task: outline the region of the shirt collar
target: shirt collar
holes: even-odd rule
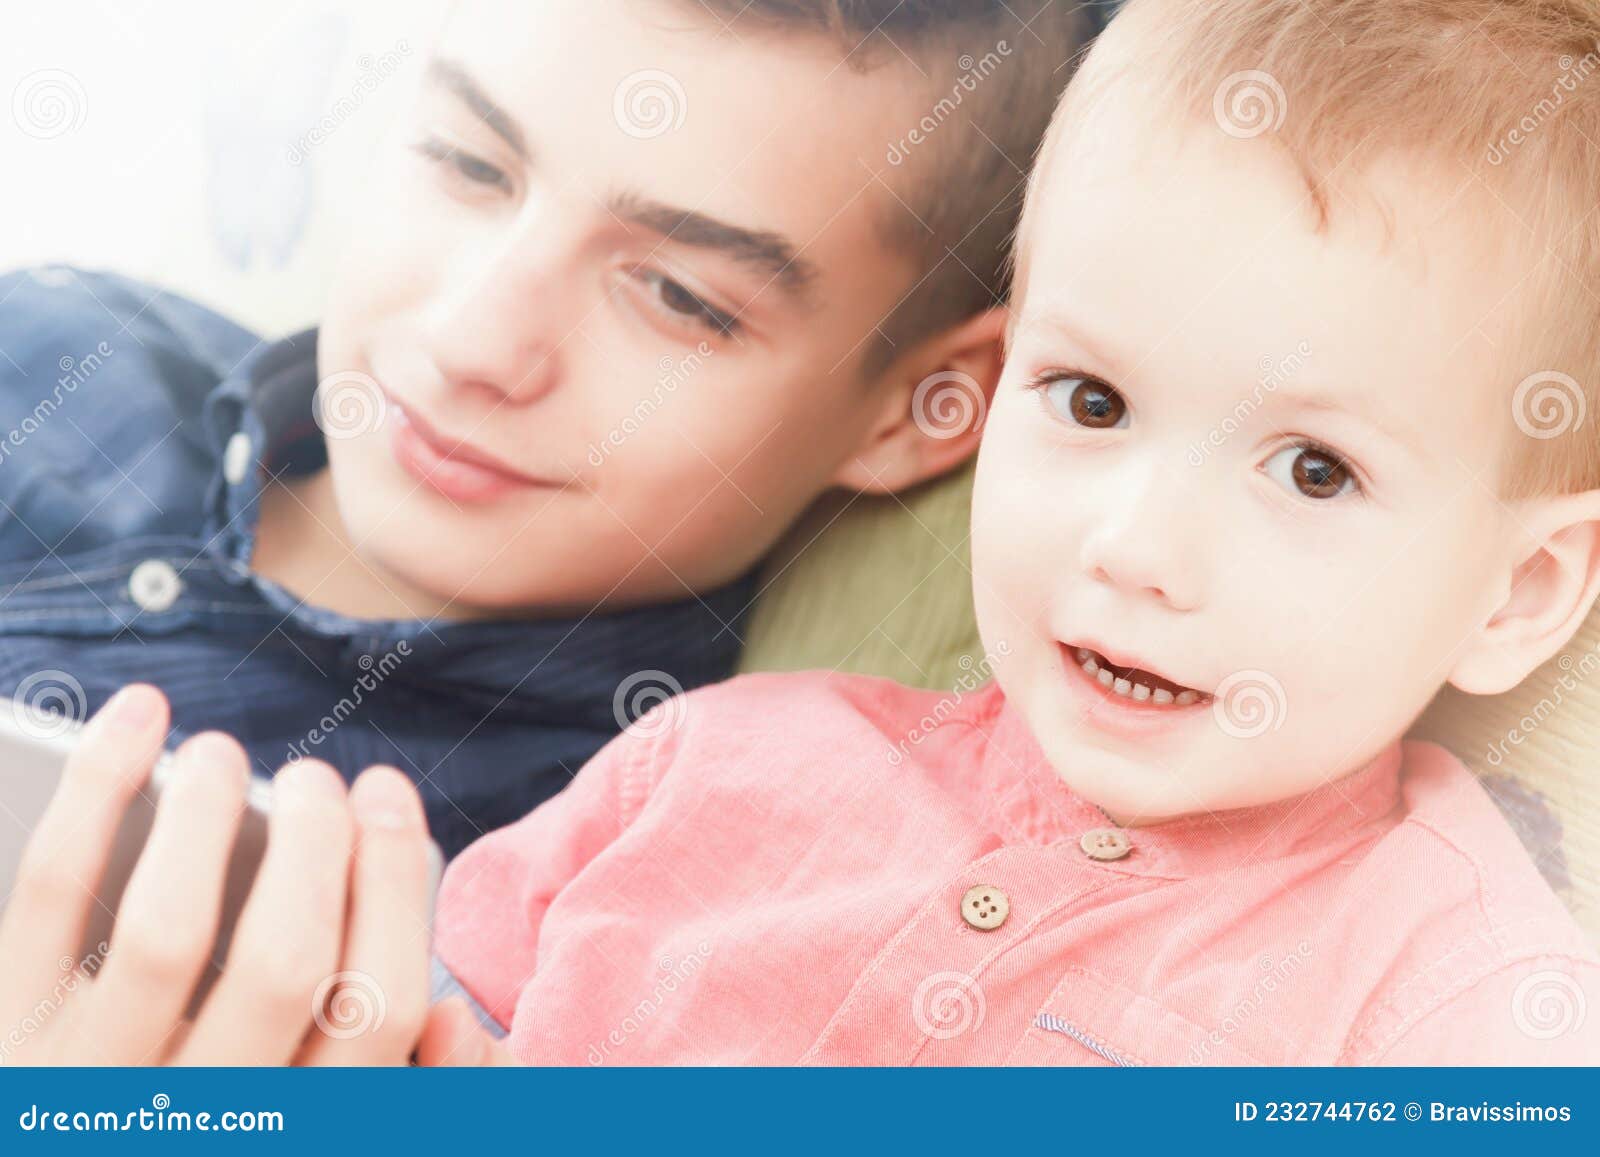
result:
[[[323,637],[347,638],[372,660],[406,641],[406,679],[448,687],[454,695],[477,695],[486,710],[521,712],[571,725],[612,729],[625,725],[661,691],[684,690],[731,676],[742,648],[741,625],[757,590],[757,568],[717,589],[677,601],[576,617],[425,623],[419,620],[360,620],[308,605],[249,571],[261,493],[272,476],[313,472],[327,464],[324,436],[313,418],[317,375],[317,330],[309,329],[258,347],[208,396],[201,419],[216,462],[208,492],[207,553],[238,582],[248,582],[284,613],[286,622]]]
[[[1019,710],[1009,703],[995,681],[974,722],[989,737],[982,762],[983,780],[1008,830],[1028,843],[1070,842],[1075,851],[1085,832],[1113,828],[1124,834],[1132,848],[1122,859],[1085,861],[1115,873],[1175,878],[1197,876],[1352,842],[1399,806],[1403,743],[1397,739],[1357,771],[1305,793],[1269,804],[1192,815],[1147,826],[1119,827],[1093,803],[1072,791],[1051,765]]]

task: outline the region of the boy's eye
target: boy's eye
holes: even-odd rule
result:
[[[1084,427],[1095,429],[1121,428],[1129,423],[1126,403],[1114,388],[1096,379],[1079,376],[1060,376],[1046,382],[1044,386],[1046,398],[1053,410],[1062,417]]]
[[[417,151],[434,163],[452,170],[454,174],[474,185],[509,190],[511,183],[506,173],[491,163],[437,137],[428,137],[415,146]]]
[[[690,321],[722,335],[736,332],[739,323],[734,316],[711,305],[680,283],[657,271],[639,270],[638,275],[662,310],[676,318]]]
[[[1267,461],[1263,468],[1277,483],[1299,496],[1321,501],[1330,500],[1351,492],[1359,491],[1359,484],[1351,468],[1337,454],[1314,445],[1298,445],[1284,448]]]

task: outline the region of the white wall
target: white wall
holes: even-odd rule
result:
[[[360,181],[372,143],[415,83],[443,9],[442,0],[132,0],[0,0],[0,268],[55,262],[116,269],[181,290],[268,332],[282,332],[317,319],[322,285],[347,199],[329,194]]]

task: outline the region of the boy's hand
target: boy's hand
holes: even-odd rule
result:
[[[267,852],[234,934],[225,969],[191,1026],[182,1017],[208,960],[219,921],[225,868],[245,802],[249,764],[237,742],[217,734],[198,735],[179,748],[147,843],[122,899],[108,952],[91,980],[74,963],[121,818],[135,792],[145,785],[168,732],[168,706],[158,690],[135,685],[121,690],[90,723],[67,765],[60,788],[28,844],[0,931],[0,1061],[28,1064],[404,1064],[425,1021],[428,995],[428,851],[421,805],[410,783],[392,768],[369,769],[348,793],[334,769],[312,760],[285,767],[274,782]]]
[[[430,1067],[489,1067],[516,1066],[518,1062],[503,1041],[496,1040],[482,1027],[464,1002],[458,997],[452,997],[433,1007],[428,1014],[427,1022],[416,1050],[416,1060],[419,1065]]]

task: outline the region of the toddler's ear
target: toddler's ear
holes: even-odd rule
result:
[[[893,494],[940,475],[965,462],[976,450],[1001,369],[1007,313],[997,307],[974,316],[897,355],[870,388],[885,400],[879,417],[862,444],[833,479],[833,484],[863,493]]]
[[[1491,695],[1512,689],[1569,642],[1600,598],[1600,490],[1523,501],[1516,506],[1516,520],[1524,528],[1502,603],[1463,648],[1448,681],[1466,693]]]

